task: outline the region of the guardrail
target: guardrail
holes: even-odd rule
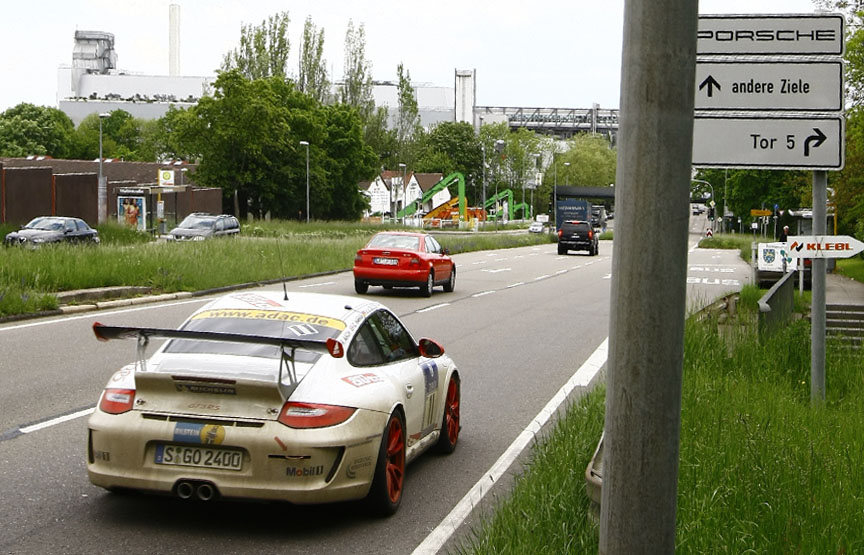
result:
[[[759,299],[758,304],[759,309],[758,326],[759,338],[767,337],[789,323],[792,319],[794,303],[794,281],[797,271],[788,272],[770,288],[768,292]]]

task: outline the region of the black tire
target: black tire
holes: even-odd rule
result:
[[[359,279],[355,279],[355,290],[357,294],[364,294],[368,292],[369,284]]]
[[[370,491],[366,500],[373,511],[382,516],[390,516],[396,512],[401,502],[404,487],[406,443],[405,438],[405,425],[401,414],[397,411],[391,415],[383,432],[372,484]]]
[[[433,291],[434,285],[434,273],[430,270],[425,283],[420,286],[420,291],[422,296],[427,297],[431,297]]]
[[[444,284],[443,289],[446,292],[453,292],[455,287],[456,271],[455,264],[451,270],[450,275],[448,281]]]
[[[566,248],[559,245],[558,248],[558,255],[565,255],[567,254],[567,250]]]
[[[444,407],[440,435],[435,447],[436,451],[443,454],[450,454],[454,452],[458,441],[458,437],[461,430],[461,385],[458,376],[454,374],[450,379],[444,400]]]

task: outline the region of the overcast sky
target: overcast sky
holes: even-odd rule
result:
[[[71,64],[75,30],[90,30],[114,33],[119,69],[158,76],[168,74],[168,5],[181,6],[181,75],[212,76],[226,53],[237,45],[242,23],[256,24],[278,11],[288,11],[293,72],[306,16],[325,31],[325,57],[333,80],[342,77],[345,32],[349,20],[365,26],[367,58],[371,61],[373,80],[395,80],[397,63],[403,62],[414,82],[453,87],[454,69],[477,69],[477,104],[483,106],[586,108],[595,102],[606,108],[618,108],[624,0],[436,0],[432,1],[392,0],[39,0],[4,2],[0,31],[0,111],[22,102],[56,107],[57,67]],[[701,0],[699,13],[812,13],[812,0]]]

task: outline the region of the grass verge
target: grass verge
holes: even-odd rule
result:
[[[864,553],[864,471],[859,458],[864,449],[864,382],[860,370],[864,365],[864,355],[829,343],[826,362],[827,398],[825,405],[812,408],[809,398],[809,323],[802,319],[766,342],[760,343],[751,328],[739,328],[737,333],[719,335],[715,321],[690,319],[686,327],[679,472],[676,552],[685,553]],[[482,521],[463,540],[458,552],[482,554],[563,553],[597,553],[598,528],[590,518],[583,476],[603,426],[603,391],[598,389],[569,410],[547,437],[539,441],[511,496],[501,502],[494,515]]]
[[[236,284],[249,283],[351,268],[356,251],[376,232],[383,230],[380,226],[346,223],[317,223],[308,225],[289,222],[257,222],[244,227],[243,236],[233,239],[192,242],[151,242],[148,236],[113,225],[98,228],[104,241],[99,246],[53,245],[37,249],[7,248],[2,250],[3,263],[0,267],[0,317],[57,308],[55,292],[111,286],[149,286],[154,293],[202,290]],[[544,234],[512,233],[437,233],[440,243],[454,254],[468,251],[507,248],[546,243],[551,239]]]

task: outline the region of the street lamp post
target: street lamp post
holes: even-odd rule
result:
[[[99,153],[98,174],[97,197],[99,208],[97,220],[100,224],[107,220],[107,187],[103,175],[103,135],[102,120],[110,116],[110,113],[98,113],[99,125]]]
[[[541,154],[537,153],[532,153],[531,155],[534,159],[534,176],[535,178],[534,185],[531,189],[531,201],[530,205],[529,216],[533,222],[534,202],[534,191],[539,185],[536,180],[538,175],[537,168],[537,163],[541,156]]]
[[[496,140],[494,145],[495,151],[498,156],[498,160],[496,164],[495,198],[494,199],[496,210],[496,215],[495,219],[496,223],[496,233],[498,229],[498,222],[500,218],[498,207],[499,200],[498,195],[498,174],[500,170],[500,155],[504,148],[506,144],[504,140],[500,139]]]
[[[403,211],[407,203],[407,192],[405,180],[406,180],[406,171],[407,165],[404,163],[399,163],[398,165],[402,171],[402,189],[403,195],[402,194],[403,207]],[[398,198],[397,200],[397,208],[398,206]],[[403,217],[403,224],[404,222],[404,215]]]
[[[186,173],[189,169],[184,167],[180,169],[180,186],[181,190],[185,193],[184,182],[184,178]],[[178,211],[179,213],[178,204],[178,195],[175,190],[174,200],[175,218],[175,228],[178,224]]]
[[[299,144],[306,147],[306,223],[308,224],[310,221],[310,198],[309,175],[309,151],[310,145],[308,141],[300,141]]]

